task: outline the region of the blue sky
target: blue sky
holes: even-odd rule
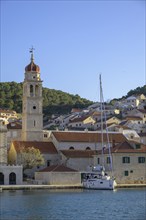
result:
[[[29,48],[33,45],[35,49],[34,53],[35,63],[39,65],[41,69],[41,77],[43,81],[43,86],[49,88],[59,90],[73,94],[77,94],[84,98],[94,101],[99,101],[99,74],[102,73],[102,81],[105,101],[114,98],[119,98],[126,94],[129,90],[137,88],[139,86],[144,86],[146,77],[145,64],[146,59],[145,44],[146,37],[145,20],[146,2],[142,0],[118,1],[103,0],[103,1],[16,1],[8,1],[1,0],[1,82],[9,82],[11,81],[22,82],[24,78],[24,71],[25,67],[30,61],[30,57]]]

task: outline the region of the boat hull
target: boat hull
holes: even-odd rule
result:
[[[83,181],[83,187],[87,189],[103,189],[112,190],[116,187],[116,183],[115,180],[109,179],[110,180],[102,179],[88,179],[90,180],[86,179],[88,180]]]

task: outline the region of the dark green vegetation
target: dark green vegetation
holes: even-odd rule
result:
[[[142,94],[146,96],[146,85],[142,86],[144,87],[138,87],[135,89],[129,91],[126,96],[122,96],[124,97],[118,99],[114,99],[110,101],[110,104],[114,104],[115,101],[119,101],[123,99],[128,98],[128,97],[133,95],[133,96]]]
[[[72,108],[84,108],[92,104],[93,102],[86,99],[82,98],[78,95],[73,95],[57,90],[45,88],[43,88],[43,109],[44,115],[59,114],[63,114],[68,113],[70,112]],[[23,84],[22,83],[10,82],[3,82],[1,83],[0,84],[0,108],[5,108],[9,109],[14,110],[19,113],[21,113],[22,109],[22,88]]]
[[[93,104],[93,102],[86,99],[82,98],[78,95],[73,95],[57,90],[45,88],[43,88],[43,111],[44,115],[59,114],[65,114],[70,112],[72,108],[80,108],[82,109],[92,104]],[[5,108],[9,109],[14,110],[19,113],[21,113],[22,109],[22,83],[10,82],[1,82],[0,85],[0,108]],[[111,104],[115,103],[114,102],[130,96],[133,95],[143,94],[146,95],[146,85],[142,87],[137,87],[137,88],[128,92],[127,95],[119,99],[115,99],[111,100]]]

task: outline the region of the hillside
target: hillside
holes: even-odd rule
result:
[[[73,95],[57,90],[45,88],[43,88],[43,112],[45,115],[56,114],[66,113],[70,112],[73,107],[84,108],[92,104],[93,102],[86,99],[82,98],[78,95]],[[7,108],[13,110],[14,110],[19,113],[21,113],[22,109],[22,83],[10,82],[1,82],[0,85],[0,108]]]
[[[136,89],[130,90],[127,94],[127,95],[120,97],[122,98],[116,99],[116,98],[110,101],[110,104],[114,104],[115,101],[120,101],[120,100],[128,98],[130,96],[134,96],[142,94],[146,96],[146,85],[142,86],[144,87],[137,87]]]
[[[43,88],[43,111],[44,115],[58,114],[62,114],[69,113],[73,107],[78,108],[84,108],[92,104],[93,104],[93,102],[86,99],[82,98],[78,95],[74,95],[60,91],[60,90],[51,89],[47,88]],[[0,85],[0,108],[6,108],[14,110],[19,113],[21,113],[22,109],[22,83],[10,82],[1,82]],[[119,99],[115,99],[111,100],[111,104],[115,103],[113,102],[134,95],[142,94],[146,95],[146,85],[142,87],[136,87],[138,88],[129,91],[126,96],[123,96],[123,97]]]

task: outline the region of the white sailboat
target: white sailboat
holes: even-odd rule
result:
[[[112,177],[105,172],[104,163],[104,154],[103,137],[103,118],[104,116],[106,122],[105,108],[104,103],[103,93],[102,89],[101,74],[100,76],[100,99],[101,107],[100,105],[101,111],[101,133],[102,153],[102,164],[92,168],[91,172],[88,172],[84,173],[83,183],[83,187],[89,189],[104,189],[113,190],[116,186],[117,185],[115,180],[116,179]],[[108,149],[110,161],[110,170],[112,174],[112,160],[110,147],[108,134],[107,125],[106,128],[106,132]]]

